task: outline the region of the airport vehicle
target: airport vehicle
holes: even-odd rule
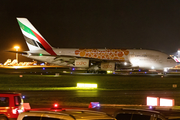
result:
[[[91,72],[98,71],[117,71],[123,68],[138,68],[150,70],[167,70],[167,69],[175,66],[176,62],[171,57],[164,53],[159,51],[154,50],[142,49],[63,49],[55,48],[50,45],[36,29],[26,18],[17,18],[18,23],[26,41],[29,51],[24,51],[20,52],[23,56],[41,61],[47,62],[53,64],[64,66],[68,66],[74,69],[77,68],[84,68]],[[16,52],[17,54],[17,51],[13,51]]]
[[[117,111],[116,111],[115,115],[114,115],[117,120],[180,120],[180,111],[168,109],[169,110],[158,110],[154,109],[156,110],[139,109],[124,108],[122,109],[121,109]]]
[[[149,110],[137,109],[124,108],[120,110],[118,110],[115,114],[115,118],[118,120],[166,120],[165,116],[160,113],[161,112]]]
[[[80,110],[70,109],[66,109],[62,110],[54,109],[55,110],[47,111],[30,111],[21,113],[18,117],[17,120],[62,120],[60,119],[67,120],[115,120],[115,118],[108,116],[106,113],[94,111],[86,110]]]
[[[164,115],[166,119],[167,118],[169,120],[180,120],[180,110],[171,110],[173,109],[166,110],[160,109],[162,110],[155,110],[157,111]]]
[[[17,118],[19,114],[20,113],[24,111],[23,106],[23,102],[21,98],[21,94],[19,93],[0,93],[0,120],[8,120],[8,119],[10,120],[17,119]]]

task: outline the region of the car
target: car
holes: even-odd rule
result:
[[[16,93],[12,92],[14,93],[0,93],[0,120],[16,120],[19,114],[19,113],[23,112],[24,108],[23,110],[23,100],[21,99],[21,95],[20,93]]]
[[[115,112],[115,113],[114,117],[118,120],[167,120],[164,115],[157,111],[152,110],[138,109],[124,108],[122,109],[121,109]]]
[[[172,108],[168,109],[154,109],[164,115],[166,119],[167,118],[169,120],[180,120],[180,110],[176,109],[170,109]]]
[[[180,112],[179,110],[165,109],[154,109],[156,108],[150,109],[143,109],[127,108],[123,108],[121,109],[116,111],[114,115],[114,117],[118,120],[180,120]]]
[[[57,110],[59,109],[52,109],[54,110],[42,111],[38,111],[40,110],[34,111],[36,110],[32,110],[25,112],[21,113],[18,117],[17,120],[63,120],[61,119],[66,120],[116,120],[116,119],[110,116],[103,112],[94,111],[90,110],[86,110],[72,109],[63,109]]]

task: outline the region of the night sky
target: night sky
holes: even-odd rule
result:
[[[28,49],[24,39],[17,22],[16,17],[26,17],[36,28],[42,35],[53,47],[66,48],[135,48],[154,49],[159,50],[168,54],[175,54],[180,46],[180,0],[1,0],[0,5],[0,62],[4,63],[8,58],[15,59],[15,54],[6,52],[4,51],[13,50],[15,44],[20,46],[22,51],[27,51]],[[31,60],[21,56],[19,61],[33,61]]]

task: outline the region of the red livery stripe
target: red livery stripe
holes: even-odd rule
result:
[[[46,50],[46,51],[52,55],[57,55],[53,50],[49,44],[40,36],[35,32],[32,30],[31,30],[34,34],[36,37],[40,42]]]

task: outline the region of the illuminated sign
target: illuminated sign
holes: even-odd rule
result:
[[[160,98],[160,106],[174,106],[174,99],[170,99]]]
[[[108,75],[109,74],[113,73],[113,71],[107,71]]]
[[[97,84],[85,83],[77,83],[77,88],[97,88]]]
[[[174,99],[170,99],[155,97],[147,97],[147,106],[174,106]]]
[[[159,99],[158,97],[147,97],[147,106],[158,106],[159,105],[159,101],[158,103]]]

